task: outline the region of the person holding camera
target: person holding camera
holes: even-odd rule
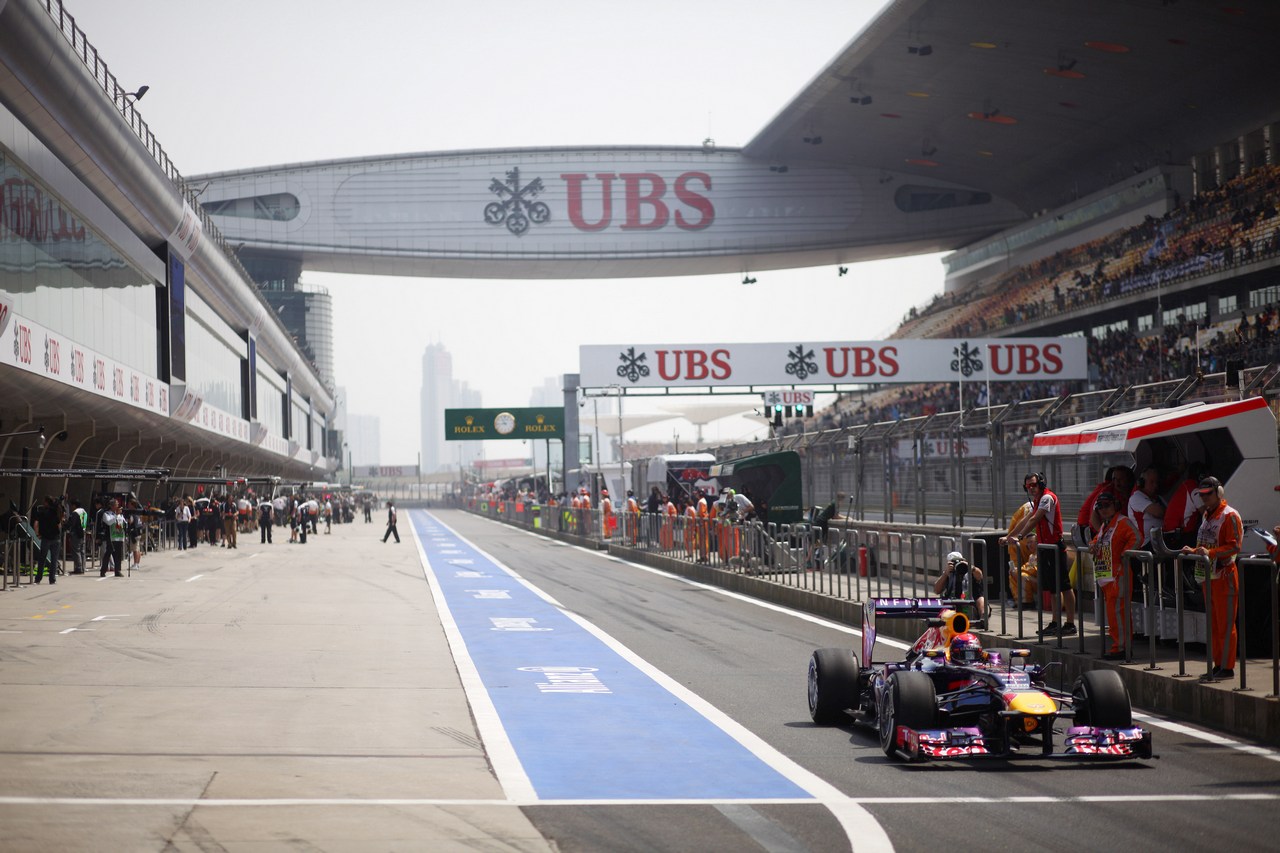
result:
[[[987,610],[985,591],[985,578],[982,570],[966,561],[961,552],[953,551],[948,554],[943,572],[934,584],[934,592],[946,599],[974,600],[977,609],[974,621],[985,621]]]

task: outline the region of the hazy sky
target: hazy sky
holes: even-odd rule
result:
[[[383,0],[367,3],[309,0],[66,0],[66,6],[124,87],[151,86],[139,109],[183,175],[320,159],[440,150],[561,145],[696,145],[709,136],[724,148],[744,145],[876,15],[884,0],[699,0],[627,2]],[[524,406],[547,377],[577,372],[580,344],[869,339],[892,331],[906,311],[942,289],[942,268],[936,256],[857,265],[839,280],[833,267],[753,273],[758,283],[744,287],[740,275],[566,282],[396,278],[304,273],[303,281],[328,288],[334,300],[336,383],[349,389],[349,411],[381,417],[383,464],[412,463],[417,457],[420,359],[426,343],[442,342],[454,356],[455,377],[481,390],[485,406]],[[707,428],[709,442],[742,437],[753,424],[733,420]],[[670,437],[674,425],[637,430],[636,436]],[[491,443],[490,458],[514,456],[505,443]],[[694,431],[681,427],[682,444]],[[647,408],[628,401],[627,412]]]

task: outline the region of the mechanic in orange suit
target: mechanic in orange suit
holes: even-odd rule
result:
[[[1090,548],[1094,561],[1094,575],[1105,602],[1111,645],[1102,658],[1110,660],[1122,659],[1125,654],[1125,647],[1132,634],[1131,614],[1128,605],[1132,595],[1132,577],[1123,554],[1137,546],[1137,530],[1131,519],[1119,513],[1117,497],[1113,491],[1105,490],[1095,495],[1094,504],[1101,519],[1101,527]]]
[[[660,530],[660,549],[667,551],[672,550],[674,545],[674,528],[677,511],[676,507],[668,495],[666,499],[663,517]]]
[[[689,559],[694,559],[697,530],[697,512],[695,503],[691,501],[685,505],[685,524],[683,534],[686,554]]]
[[[1201,498],[1204,506],[1203,519],[1197,532],[1196,547],[1184,546],[1181,551],[1209,557],[1211,573],[1203,582],[1208,584],[1212,610],[1210,625],[1212,657],[1215,665],[1211,673],[1213,677],[1233,678],[1237,649],[1236,616],[1240,594],[1236,561],[1243,539],[1243,524],[1238,512],[1227,504],[1222,483],[1216,477],[1207,477],[1201,480],[1195,491]]]
[[[709,562],[710,532],[710,512],[706,492],[702,491],[696,504],[697,510],[697,524],[698,562]]]
[[[617,524],[614,511],[613,505],[607,489],[601,489],[600,509],[602,514],[603,538],[610,539]]]
[[[625,506],[625,522],[626,532],[629,533],[629,540],[632,545],[638,545],[638,536],[640,528],[640,508],[632,490],[627,490]]]

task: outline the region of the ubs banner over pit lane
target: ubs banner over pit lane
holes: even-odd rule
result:
[[[468,409],[445,409],[445,440],[563,439],[565,433],[563,409],[543,408]]]
[[[580,346],[580,372],[582,388],[603,388],[613,386],[645,388],[681,386],[710,387],[824,385],[860,383],[984,382],[1087,379],[1087,344],[1083,337],[1049,338],[945,339],[729,344],[633,344]]]

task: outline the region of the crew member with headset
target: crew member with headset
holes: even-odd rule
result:
[[[1078,631],[1075,623],[1076,603],[1074,591],[1066,580],[1068,572],[1061,554],[1063,529],[1059,498],[1048,488],[1045,476],[1041,471],[1025,475],[1024,488],[1034,509],[998,541],[1002,545],[1016,541],[1034,530],[1039,545],[1053,545],[1059,550],[1049,566],[1039,565],[1038,578],[1041,590],[1052,593],[1061,593],[1064,621],[1060,626],[1055,618],[1043,630],[1043,634],[1074,635]]]

